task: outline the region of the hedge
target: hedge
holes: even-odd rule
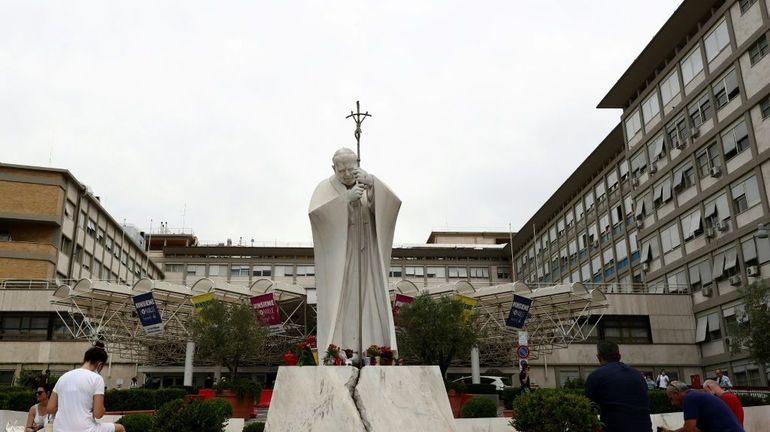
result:
[[[497,405],[493,400],[482,397],[473,397],[461,406],[461,418],[480,418],[497,417]]]
[[[23,388],[17,388],[20,390],[16,390],[0,393],[0,409],[15,411],[28,411],[37,401],[34,393],[31,389]]]
[[[497,389],[495,385],[491,384],[465,384],[465,394],[497,394]]]
[[[242,431],[243,432],[263,432],[265,428],[265,423],[260,422],[256,422],[245,426]]]
[[[156,432],[181,431],[210,432],[224,432],[224,424],[231,415],[232,411],[230,404],[224,400],[217,397],[206,401],[196,399],[186,402],[180,399],[169,402],[161,407],[153,417],[153,427],[149,431]]]
[[[121,417],[116,423],[124,425],[125,429],[128,431],[150,431],[152,427],[153,423],[153,414],[129,414]]]
[[[175,400],[181,400],[187,392],[182,388],[177,388],[149,389],[139,388],[137,389],[119,390],[115,389],[109,390],[105,393],[105,407],[107,411],[124,411],[151,410],[158,409],[168,402]]]

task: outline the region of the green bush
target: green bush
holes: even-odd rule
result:
[[[149,414],[127,414],[129,415],[122,416],[116,423],[124,425],[127,431],[148,431],[151,429],[153,422],[153,415]]]
[[[169,402],[160,408],[155,415],[151,432],[184,431],[207,432],[224,432],[224,423],[230,418],[231,410],[229,403],[221,399],[215,398],[204,402],[195,398],[187,403],[180,399]]]
[[[32,405],[34,405],[37,401],[34,392],[30,389],[23,388],[20,390],[0,394],[0,409],[15,411],[28,411]]]
[[[510,425],[520,432],[562,432],[567,430],[577,432],[594,432],[600,428],[600,424],[597,411],[586,397],[572,393],[562,391],[558,389],[540,389],[535,391],[529,392],[516,398],[513,403],[513,408],[516,414]]]
[[[105,393],[105,406],[107,411],[124,411],[147,410],[157,409],[164,405],[168,402],[173,400],[182,399],[187,392],[182,388],[177,388],[149,389],[140,388],[136,389],[120,390],[115,389],[109,390]]]
[[[681,408],[676,407],[671,404],[667,396],[665,391],[659,390],[653,390],[648,392],[650,412],[650,414],[658,414],[663,413],[676,412],[681,411]]]
[[[0,394],[4,394],[11,393],[28,391],[31,389],[27,387],[18,386],[4,385],[0,385]]]
[[[491,384],[467,384],[465,387],[465,393],[476,394],[497,394],[497,390],[495,385]]]
[[[261,422],[256,422],[245,426],[242,431],[243,432],[263,432],[265,428],[265,424]]]
[[[512,409],[512,404],[516,397],[518,397],[521,391],[520,388],[509,387],[505,387],[501,394],[502,399],[505,409],[510,410]]]
[[[473,397],[462,405],[461,414],[461,418],[476,418],[497,417],[497,407],[494,401],[490,399],[482,397]]]
[[[570,389],[584,389],[585,387],[585,380],[581,377],[577,377],[573,379],[571,378],[566,380],[565,384],[564,382],[563,388]]]
[[[756,396],[748,394],[736,394],[741,402],[743,407],[756,406],[766,405],[770,404],[770,398],[767,396]]]
[[[230,381],[228,380],[217,383],[214,387],[217,392],[221,392],[223,390],[230,390],[234,392],[239,400],[250,397],[258,400],[261,390],[261,385],[249,379],[238,379],[240,380]]]

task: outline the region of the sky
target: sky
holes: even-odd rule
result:
[[[170,228],[192,229],[202,243],[236,242],[305,243],[313,241],[306,211],[315,185],[332,174],[331,157],[340,146],[355,148],[353,120],[345,119],[358,101],[373,116],[364,122],[361,143],[362,168],[385,182],[402,200],[394,243],[424,243],[433,230],[519,230],[620,120],[621,110],[594,108],[679,5],[679,0],[441,1],[135,1],[129,2],[4,0],[0,2],[0,162],[63,168],[92,189],[116,220],[126,220],[147,231],[165,221]]]

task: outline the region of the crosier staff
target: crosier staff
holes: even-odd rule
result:
[[[363,206],[359,206],[360,208],[357,217],[358,222],[357,237],[357,244],[359,249],[357,270],[358,278],[358,325],[359,361],[360,367],[364,367],[363,352],[362,328],[363,316],[362,268],[364,251],[363,238],[363,232],[364,210]],[[346,118],[353,118],[356,125],[354,134],[357,144],[357,167],[360,168],[361,157],[360,149],[361,125],[366,117],[371,117],[367,110],[364,114],[360,112],[360,102],[356,100],[356,112],[351,111]],[[355,183],[358,184],[358,179]]]

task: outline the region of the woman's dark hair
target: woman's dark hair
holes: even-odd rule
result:
[[[108,359],[108,355],[104,347],[104,344],[98,341],[95,346],[89,349],[85,352],[84,359],[84,363],[87,362],[93,364],[95,364],[99,362],[106,363]]]

